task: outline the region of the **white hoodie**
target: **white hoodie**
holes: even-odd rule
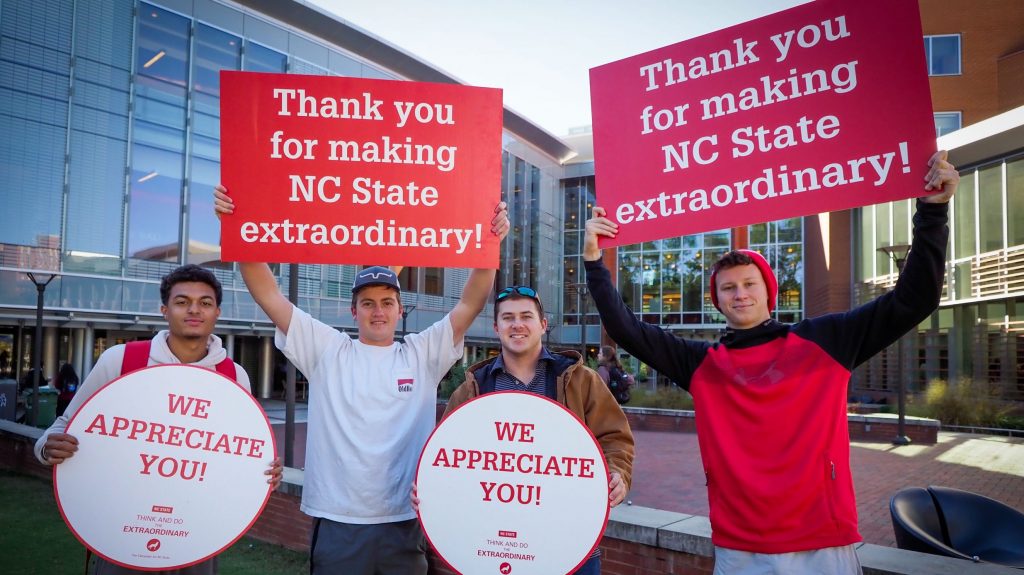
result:
[[[36,442],[34,452],[39,461],[46,464],[42,457],[42,449],[49,435],[55,433],[64,433],[70,420],[84,402],[106,384],[121,376],[121,368],[125,350],[125,344],[119,344],[105,351],[100,357],[92,370],[78,389],[63,415],[57,418]],[[152,339],[147,366],[183,363],[174,356],[166,343],[170,331],[162,330]],[[208,345],[208,353],[204,358],[189,365],[215,370],[217,364],[226,358],[227,354],[219,337],[211,334]],[[239,385],[251,392],[250,382],[247,374],[241,366],[235,363],[236,379]]]

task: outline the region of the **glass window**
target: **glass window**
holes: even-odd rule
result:
[[[926,36],[924,39],[929,75],[935,76],[944,75],[957,75],[961,74],[960,53],[960,34],[949,35]]]
[[[187,71],[189,31],[190,23],[188,19],[151,5],[144,3],[140,5],[136,59],[137,74],[158,79],[164,82],[184,88],[187,84]]]
[[[861,281],[873,276],[873,257],[874,253],[873,238],[873,210],[870,205],[853,211],[854,247],[854,265],[855,271],[854,276],[856,280]]]
[[[960,182],[956,193],[952,200],[952,205],[955,234],[952,243],[954,247],[954,257],[958,259],[974,256],[978,253],[976,242],[976,208],[975,203],[976,187],[975,180],[976,172],[972,171],[961,175]]]
[[[148,122],[138,120],[135,122],[134,141],[135,143],[181,153],[184,151],[185,139],[184,133],[180,130]]]
[[[526,194],[525,190],[526,180],[526,161],[513,156],[513,186],[508,203],[508,216],[512,227],[508,237],[512,246],[512,282],[516,284],[523,284],[524,260],[525,256],[524,247],[527,237],[524,231],[526,224]]]
[[[684,250],[680,253],[678,266],[680,274],[679,279],[682,291],[682,311],[700,312],[704,304],[704,287],[703,264],[700,250]]]
[[[582,281],[583,273],[579,268],[580,262],[580,258],[573,256],[563,258],[563,275],[565,288],[563,291],[563,311],[566,315],[579,313],[579,298],[576,293],[576,286]]]
[[[933,114],[936,131],[936,136],[939,137],[957,130],[961,128],[961,112],[937,112]]]
[[[403,291],[408,292],[415,292],[419,291],[418,271],[420,268],[407,266],[403,268],[399,275],[399,281]]]
[[[287,72],[287,56],[264,46],[248,41],[246,45],[243,69],[247,71],[269,72],[282,73]]]
[[[527,285],[538,286],[537,267],[540,259],[541,233],[542,228],[540,210],[540,193],[541,173],[539,168],[531,165],[529,184],[528,211],[526,226],[530,230],[529,239],[529,256],[527,268]]]
[[[582,229],[584,223],[580,221],[580,186],[575,183],[565,185],[563,196],[564,205],[563,210],[565,221],[564,226],[565,230],[569,231]]]
[[[642,264],[640,254],[624,254],[620,253],[619,258],[618,288],[625,304],[631,309],[635,311],[640,309],[638,305],[642,299],[641,293],[642,283]]]
[[[679,256],[679,252],[663,252],[661,265],[662,273],[661,277],[662,285],[662,307],[665,312],[680,312],[681,306]],[[678,320],[669,323],[679,323]]]
[[[660,276],[661,278],[659,256],[655,251],[654,253],[645,253],[643,256],[643,269],[642,273],[643,283],[642,308],[643,312],[660,312],[662,308],[660,289]]]
[[[69,181],[66,232],[66,250],[73,252],[86,252],[120,257],[122,251],[121,235],[119,231],[123,229],[123,208],[125,181],[124,172],[127,156],[127,142],[81,132],[73,132],[71,138],[71,150],[69,162]]]
[[[777,308],[781,310],[802,310],[803,261],[802,256],[802,245],[780,245],[773,249],[775,257],[774,268],[777,274],[779,288]]]
[[[135,104],[135,119],[147,121],[181,130],[185,129],[186,119],[186,93],[184,89],[179,87],[142,77],[138,77],[134,86],[137,96]]]
[[[64,128],[0,114],[0,186],[5,204],[0,213],[0,243],[53,248],[60,248],[61,221],[66,133]],[[0,111],[10,109],[4,98],[0,98]]]
[[[879,204],[875,206],[875,227],[874,231],[876,248],[893,245],[891,239],[891,221],[890,216],[891,208],[890,204]],[[878,275],[884,275],[896,273],[896,269],[891,260],[889,255],[876,249],[874,255],[876,259],[876,264],[875,268]]]
[[[893,245],[903,245],[910,244],[910,200],[891,202],[893,225]]]
[[[193,156],[192,161],[192,171],[189,188],[190,192],[188,230],[188,248],[187,263],[201,264],[220,261],[220,226],[213,209],[213,189],[220,179],[219,163]]]
[[[423,268],[424,272],[424,288],[423,293],[429,295],[435,295],[440,296],[444,295],[444,268]]]
[[[748,226],[748,237],[750,244],[764,244],[768,243],[768,223],[760,223]]]
[[[237,37],[203,24],[197,24],[195,41],[193,65],[193,89],[198,93],[214,97],[208,104],[215,104],[219,98],[219,71],[224,70],[239,70],[241,63],[241,40]],[[219,112],[218,108],[208,109],[209,106],[204,106],[203,112],[214,114]]]
[[[1004,249],[1003,234],[1002,169],[1002,165],[995,165],[979,170],[979,211],[980,251],[986,252]]]
[[[704,246],[709,247],[723,247],[728,248],[731,243],[731,231],[728,229],[711,232],[703,234],[703,238]],[[724,254],[728,249],[720,251]]]
[[[777,230],[777,234],[774,240],[781,243],[786,242],[798,242],[802,241],[802,227],[803,219],[798,217],[781,220],[772,223]]]
[[[192,152],[193,156],[207,159],[219,162],[220,156],[220,147],[219,140],[194,134],[192,142]]]
[[[1019,158],[1006,164],[1007,210],[1008,214],[1013,214],[1016,216],[1008,218],[1008,245],[1017,246],[1024,245],[1024,158]]]
[[[175,262],[179,260],[178,243],[179,239],[183,164],[183,156],[179,153],[171,152],[144,145],[135,144],[132,151],[133,160],[129,209],[128,253],[129,257],[152,260]]]

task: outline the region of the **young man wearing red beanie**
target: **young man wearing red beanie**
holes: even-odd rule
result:
[[[854,487],[849,462],[849,438],[846,414],[846,391],[851,371],[923,321],[937,308],[943,285],[948,228],[948,205],[960,178],[941,150],[931,158],[924,188],[933,194],[918,199],[912,249],[893,291],[846,313],[828,315],[789,325],[772,320],[778,289],[774,273],[762,255],[748,250],[731,251],[714,264],[710,280],[711,300],[726,318],[727,330],[717,343],[682,339],[658,327],[642,322],[625,306],[602,262],[597,236],[614,237],[617,227],[598,206],[587,223],[584,251],[588,285],[609,336],[621,347],[689,391],[694,399],[699,446],[706,474],[717,575],[759,573],[860,575],[861,569],[853,545],[862,540],[858,530]]]

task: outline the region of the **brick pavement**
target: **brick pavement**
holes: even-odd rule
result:
[[[902,487],[936,485],[958,488],[985,495],[1024,511],[1024,439],[957,433],[940,432],[937,445],[913,445],[897,447],[887,443],[854,442],[850,453],[857,496],[860,530],[865,542],[894,547],[895,543],[887,502],[893,493]],[[707,516],[709,512],[704,476],[695,433],[635,431],[637,450],[632,489],[628,498],[634,505]],[[295,467],[304,467],[306,430],[304,404],[296,428]],[[279,452],[283,455],[283,411],[268,409],[275,432]]]
[[[975,492],[1003,502],[1017,509],[1024,510],[1024,439],[956,433],[940,433],[937,445],[915,445],[896,447],[886,443],[852,443],[851,460],[858,503],[860,530],[865,542],[895,547],[895,543],[888,507],[889,498],[898,489],[908,486],[940,485]],[[636,431],[637,457],[634,466],[634,479],[629,499],[635,505],[708,516],[708,505],[703,472],[695,434]]]

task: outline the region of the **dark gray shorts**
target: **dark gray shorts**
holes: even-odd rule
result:
[[[426,542],[417,519],[383,524],[347,524],[316,517],[313,528],[310,556],[310,574],[315,575],[331,575],[343,573],[347,575],[427,575]]]

